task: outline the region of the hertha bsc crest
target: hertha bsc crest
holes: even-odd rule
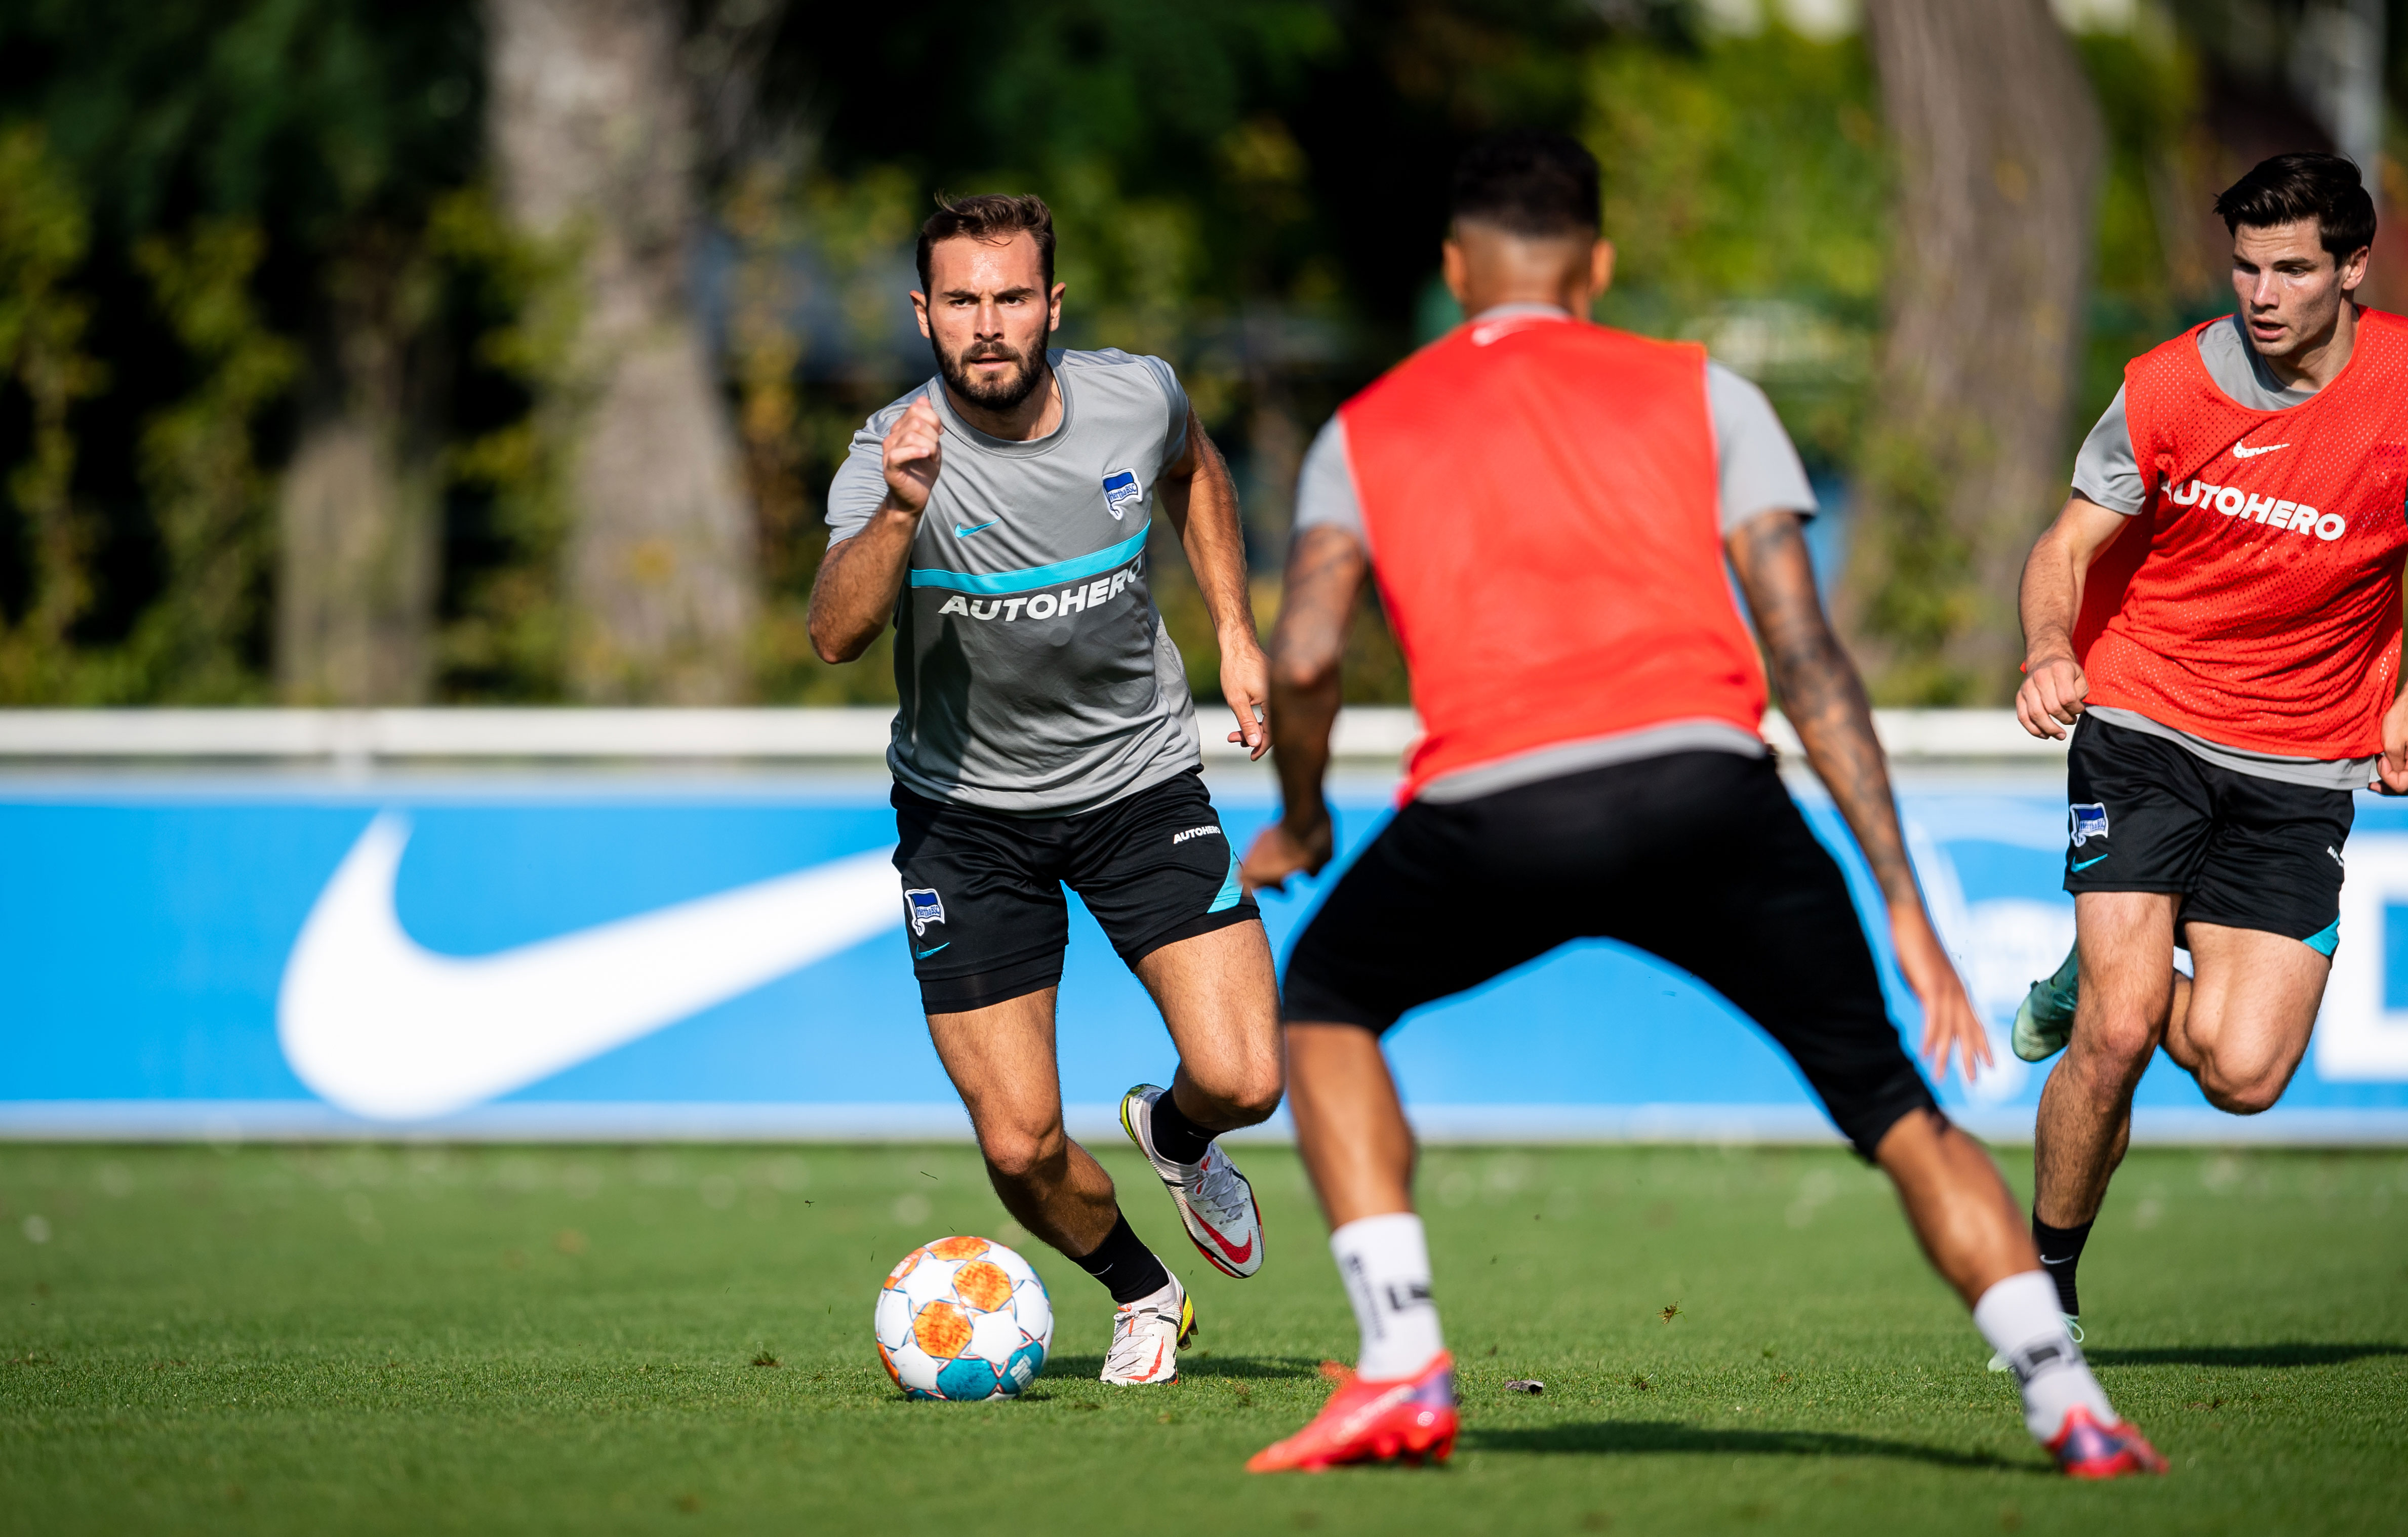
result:
[[[1124,520],[1127,505],[1142,501],[1142,487],[1132,470],[1119,469],[1106,474],[1101,481],[1109,510],[1116,520]]]
[[[944,910],[939,894],[933,888],[906,889],[907,916],[915,936],[923,936],[928,925],[945,923]]]
[[[2081,847],[2093,838],[2105,840],[2109,833],[2109,820],[2106,809],[2102,803],[2076,803],[2070,808],[2070,840],[2076,848]]]

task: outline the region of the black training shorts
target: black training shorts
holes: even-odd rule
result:
[[[1472,987],[1576,938],[1612,938],[1687,970],[1756,1021],[1796,1063],[1839,1128],[1866,1157],[1899,1117],[1937,1104],[1889,1018],[1871,955],[1838,864],[1814,839],[1769,759],[1700,750],[1618,764],[1446,804],[1419,799],[1403,808],[1346,871],[1296,944],[1285,974],[1283,1011],[1287,1021],[1349,1023],[1383,1032],[1412,1008]]]
[[[2178,939],[2190,921],[2269,932],[2301,941],[2329,957],[2337,945],[2344,847],[2355,817],[2351,793],[2277,781],[2212,764],[2172,740],[2086,715],[2075,725],[2069,754],[2069,841],[2063,887],[2068,892],[2155,892],[2179,895]]]
[[[910,952],[927,1013],[954,1013],[982,1008],[1059,984],[1068,932],[1065,883],[1078,893],[1128,966],[1165,944],[1259,917],[1257,906],[1240,888],[1237,862],[1197,769],[1087,812],[1054,818],[1010,815],[928,798],[896,785],[892,795],[900,840],[893,860],[901,875]]]

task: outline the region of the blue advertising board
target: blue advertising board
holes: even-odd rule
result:
[[[958,1137],[967,1128],[919,1017],[882,783],[864,777],[717,778],[631,783],[565,774],[550,778],[339,782],[282,779],[18,780],[0,789],[0,1134],[25,1136]],[[1397,1071],[1425,1135],[1459,1138],[1823,1138],[1830,1132],[1787,1064],[1745,1020],[1687,976],[1612,943],[1584,943],[1410,1017],[1389,1040]],[[1938,919],[1998,1042],[1999,1066],[1976,1084],[1943,1086],[1951,1110],[1988,1135],[2027,1135],[2044,1073],[2004,1052],[2004,1027],[2028,980],[2053,969],[2071,937],[2071,902],[2057,889],[2068,814],[2059,791],[2029,780],[1910,788],[1902,798],[1913,851]],[[2408,807],[2365,797],[2350,846],[2341,943],[2315,1042],[2280,1108],[2249,1121],[2221,1114],[2161,1056],[2139,1089],[2138,1136],[2185,1139],[2408,1140],[2408,926],[2391,927],[2394,904],[2408,909]],[[1058,1036],[1072,1125],[1101,1125],[1128,1084],[1168,1081],[1172,1049],[1145,996],[1076,903]],[[1229,833],[1240,847],[1274,811],[1267,781],[1215,778]],[[1384,814],[1383,792],[1369,783],[1339,797],[1344,844],[1356,847]],[[1799,792],[1820,834],[1842,853],[1865,912],[1871,887],[1836,820],[1809,787]],[[1315,894],[1264,899],[1272,942],[1283,954]],[[1911,1032],[1914,1006],[1892,973],[1894,1012]]]

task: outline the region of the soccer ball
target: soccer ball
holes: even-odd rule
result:
[[[878,1354],[890,1377],[912,1399],[974,1401],[1018,1396],[1039,1374],[1054,1333],[1050,1299],[1037,1273],[1017,1252],[980,1237],[957,1236],[940,1239],[911,1252],[887,1276],[877,1300],[874,1320]]]

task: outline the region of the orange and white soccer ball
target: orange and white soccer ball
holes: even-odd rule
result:
[[[1054,1332],[1050,1298],[1037,1273],[1017,1252],[984,1238],[945,1237],[913,1251],[891,1271],[879,1293],[874,1317],[876,1345],[887,1372],[910,1398],[974,1401],[1020,1395],[1041,1372]]]

